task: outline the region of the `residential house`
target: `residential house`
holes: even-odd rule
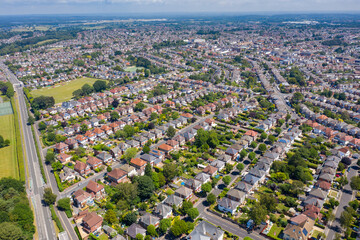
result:
[[[97,215],[96,212],[90,212],[92,213],[88,213],[82,220],[82,223],[84,231],[88,233],[96,233],[100,231],[102,226],[103,218]]]
[[[218,173],[218,169],[217,168],[210,165],[209,165],[203,169],[203,173],[205,173],[211,176],[212,177],[213,177]]]
[[[139,224],[133,223],[133,224],[129,226],[126,230],[126,234],[132,239],[136,239],[136,235],[140,234],[140,236],[141,234],[144,238],[146,234],[146,229],[145,229],[141,226]]]
[[[218,209],[223,212],[228,212],[232,214],[236,214],[235,213],[240,204],[238,201],[231,200],[230,198],[224,197],[222,199],[218,201]]]
[[[126,172],[118,168],[116,168],[112,170],[112,171],[108,173],[108,177],[110,181],[111,181],[113,185],[115,184],[127,182],[129,181],[128,177]]]
[[[89,174],[91,170],[89,166],[85,163],[80,161],[76,161],[75,165],[74,166],[74,170],[80,174],[80,175],[85,176],[83,175],[87,175]]]
[[[235,188],[233,188],[229,190],[226,195],[227,197],[228,198],[234,201],[236,201],[240,203],[244,202],[245,201],[246,193]]]
[[[162,219],[167,218],[169,218],[172,214],[172,207],[167,205],[163,203],[161,203],[157,205],[154,211],[154,215],[155,214]]]
[[[76,206],[82,209],[86,208],[88,206],[92,206],[94,205],[93,196],[89,193],[83,190],[84,189],[80,189],[76,191],[72,194],[72,195],[74,202]]]
[[[224,238],[224,231],[216,226],[209,223],[205,221],[201,221],[195,228],[187,237],[188,240],[223,240]]]
[[[144,175],[145,168],[147,164],[147,162],[146,161],[139,158],[133,158],[135,159],[131,159],[130,164],[135,167],[136,171],[137,171],[137,175],[142,176]]]
[[[96,157],[89,156],[86,162],[89,167],[90,165],[90,168],[94,170],[102,166],[102,161]]]
[[[192,189],[188,188],[184,186],[181,187],[175,191],[175,195],[176,195],[184,199],[184,200],[188,200],[193,196],[193,192]]]
[[[94,198],[98,200],[103,198],[105,195],[105,190],[104,186],[98,183],[91,180],[90,180],[87,185],[86,187],[86,191],[94,195]]]

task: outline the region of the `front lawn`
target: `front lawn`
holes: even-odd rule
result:
[[[281,232],[282,232],[284,228],[277,226],[278,225],[274,223],[271,229],[270,228],[270,232],[266,235],[274,239],[281,239],[278,237]]]

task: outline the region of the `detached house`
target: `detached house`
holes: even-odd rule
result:
[[[91,194],[93,194],[94,198],[98,200],[98,199],[102,199],[105,195],[105,190],[104,186],[98,183],[91,180],[90,180],[86,187],[86,191],[90,193]]]
[[[108,173],[108,177],[112,184],[116,185],[122,182],[122,183],[130,181],[129,180],[126,172],[118,168],[117,168]]]
[[[87,175],[89,174],[91,170],[89,166],[85,163],[80,161],[76,161],[76,163],[74,167],[74,170],[80,174],[80,175],[85,176],[83,175]]]

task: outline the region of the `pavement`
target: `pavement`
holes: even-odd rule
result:
[[[341,194],[340,199],[338,199],[339,203],[339,205],[335,210],[334,215],[335,213],[335,219],[334,221],[330,223],[328,228],[326,228],[325,233],[327,237],[326,240],[331,240],[335,238],[335,234],[337,233],[337,229],[342,229],[339,221],[341,214],[344,210],[347,205],[348,207],[348,203],[353,200],[355,195],[355,191],[352,191],[350,185],[350,181],[353,176],[357,176],[357,169],[354,169],[355,164],[349,166],[350,169],[348,173],[347,171],[347,176],[349,183],[342,188],[344,189],[340,192]]]
[[[19,117],[21,121],[20,127],[23,136],[22,139],[23,149],[25,153],[24,157],[28,167],[27,172],[27,191],[34,208],[36,227],[39,240],[57,239],[57,238],[53,222],[51,219],[50,209],[42,203],[44,188],[47,187],[42,177],[40,169],[39,160],[37,156],[36,149],[33,136],[32,135],[31,126],[27,125],[28,114],[26,106],[21,82],[16,78],[4,64],[0,61],[0,67],[4,72],[9,80],[13,85],[16,92],[15,98],[17,98],[19,105]]]

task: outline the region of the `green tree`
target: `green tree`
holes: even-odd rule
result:
[[[193,208],[193,206],[192,202],[185,200],[184,200],[181,208],[181,212],[183,215],[187,214],[187,211],[192,208]]]
[[[264,194],[260,195],[260,204],[265,207],[268,211],[273,212],[276,210],[277,205],[277,201],[275,197],[273,195],[269,194]]]
[[[52,192],[51,188],[46,188],[44,189],[44,193],[43,197],[44,201],[47,205],[51,205],[55,203],[57,196],[57,195]]]
[[[159,228],[162,233],[166,233],[169,228],[170,228],[171,224],[171,220],[167,218],[165,219],[160,220]]]
[[[173,225],[170,229],[170,232],[176,237],[182,236],[181,235],[189,232],[193,227],[194,226],[184,221],[179,219],[180,220],[175,220],[174,224]]]
[[[145,110],[146,105],[144,103],[140,102],[138,103],[137,103],[134,109],[134,111],[139,112],[141,112],[144,108]]]
[[[260,136],[260,138],[262,141],[266,139],[267,138],[267,134],[264,132],[262,132]]]
[[[250,160],[254,160],[256,156],[255,152],[250,152],[248,156]]]
[[[236,167],[239,171],[240,173],[244,168],[244,164],[243,163],[239,163],[239,165],[238,163]]]
[[[199,212],[197,208],[191,208],[187,210],[187,213],[190,218],[194,221],[199,215]]]
[[[150,147],[146,145],[146,146],[143,147],[142,151],[145,153],[149,153],[150,151]]]
[[[178,90],[180,85],[179,82],[175,82],[173,85],[173,89],[174,91]]]
[[[174,177],[178,175],[179,171],[178,169],[178,165],[174,163],[166,163],[163,167],[163,174],[167,180],[167,181],[171,181]]]
[[[63,199],[59,199],[57,203],[57,206],[60,210],[65,211],[71,210],[70,198],[61,198]]]
[[[93,85],[93,90],[94,88],[95,92],[100,92],[104,90],[106,90],[107,86],[105,81],[99,80],[97,80]]]
[[[38,126],[40,131],[45,130],[46,130],[47,127],[45,123],[43,122],[39,122],[39,125]]]
[[[282,129],[279,127],[277,127],[276,126],[275,131],[278,135],[282,132]]]
[[[135,212],[130,212],[128,213],[124,216],[123,221],[127,226],[129,226],[137,221],[137,216]]]
[[[158,235],[156,229],[154,225],[149,225],[147,228],[147,234],[153,237],[157,237]]]
[[[136,236],[136,240],[144,240],[144,236],[140,233],[139,232]]]
[[[116,187],[116,188],[118,191],[117,195],[116,196],[115,195],[116,199],[122,199],[126,201],[128,202],[126,203],[131,203],[137,198],[138,194],[137,184],[129,183],[119,183]]]
[[[138,194],[141,200],[145,200],[150,198],[152,196],[155,189],[155,187],[152,178],[151,178],[148,176],[145,175],[143,176],[138,177],[137,181],[138,183]]]
[[[224,176],[223,179],[223,181],[225,185],[229,185],[229,184],[231,181],[231,177],[227,175],[228,176]]]
[[[145,175],[151,177],[153,172],[152,171],[152,166],[148,163],[145,168]]]
[[[35,118],[31,116],[29,116],[28,119],[28,123],[29,125],[33,125],[35,122]]]
[[[78,89],[74,91],[73,92],[72,94],[75,99],[77,99],[81,98],[84,94],[82,90],[83,89]]]
[[[228,163],[226,163],[225,168],[226,172],[228,172],[228,173],[232,171],[233,169],[233,165],[232,165]]]
[[[80,127],[80,131],[82,134],[86,133],[88,129],[88,125],[84,124],[83,123]]]
[[[353,189],[351,190],[355,190],[359,191],[360,189],[360,176],[355,176],[351,178],[350,187]]]
[[[51,164],[53,171],[58,171],[62,169],[63,167],[63,165],[58,161],[56,161]]]
[[[266,145],[262,143],[263,144],[260,144],[258,148],[261,152],[265,152],[267,149]]]
[[[20,240],[25,239],[22,230],[14,223],[8,222],[4,222],[0,224],[0,239],[3,240]]]
[[[135,148],[130,148],[126,150],[124,156],[127,161],[129,161],[136,156],[137,152],[137,149]]]
[[[276,137],[273,135],[269,135],[268,137],[268,141],[272,144],[276,141]]]
[[[216,201],[216,197],[213,193],[209,193],[211,194],[208,194],[207,198],[207,202],[210,204],[214,204]]]
[[[169,138],[173,138],[175,136],[176,132],[175,128],[171,126],[169,126],[169,128],[167,130],[166,134]]]
[[[212,186],[210,182],[206,182],[208,183],[202,184],[201,189],[202,191],[208,193],[212,190]]]
[[[110,120],[113,122],[117,121],[120,117],[119,113],[115,111],[112,111],[110,114]]]
[[[250,148],[251,146],[254,150],[256,148],[258,144],[254,141],[252,143],[251,141]]]
[[[89,95],[94,92],[94,88],[88,84],[87,83],[83,85],[81,89],[83,93],[83,95]]]
[[[131,137],[135,134],[135,130],[134,127],[130,126],[131,125],[126,125],[123,130],[126,134],[127,139],[128,138]]]
[[[343,211],[340,216],[340,220],[339,218],[340,223],[343,228],[347,228],[350,227],[353,220],[353,218],[352,214],[347,211]]]
[[[240,153],[240,158],[243,159],[248,155],[247,151],[244,149],[242,149]],[[255,141],[254,143],[256,144]]]
[[[112,225],[113,224],[117,224],[119,222],[115,212],[113,209],[110,209],[106,211],[104,218],[105,221]]]
[[[253,207],[251,209],[249,213],[249,217],[254,221],[254,223],[256,226],[262,224],[260,223],[266,220],[266,218],[267,212],[265,208],[261,205],[259,203],[255,203]]]

